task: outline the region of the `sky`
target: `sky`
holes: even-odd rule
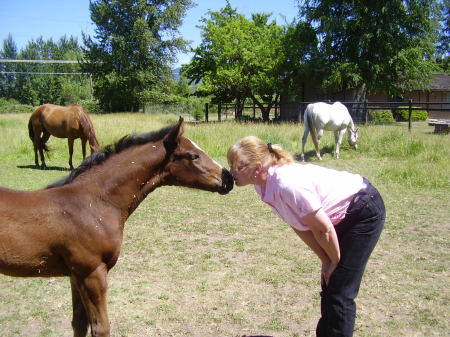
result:
[[[28,42],[42,36],[45,41],[51,38],[56,41],[64,35],[77,37],[80,44],[82,43],[81,32],[94,36],[95,26],[90,19],[89,0],[0,0],[0,44],[11,34],[19,50],[25,47]],[[230,0],[231,6],[237,9],[238,13],[243,14],[250,18],[250,13],[272,13],[272,19],[276,19],[278,24],[283,25],[287,22],[291,22],[297,15],[297,0]],[[185,40],[192,41],[191,46],[196,48],[201,42],[200,31],[197,27],[200,23],[200,19],[205,16],[209,10],[218,10],[226,6],[226,0],[194,0],[197,6],[188,10],[179,31]],[[192,53],[178,54],[178,61],[175,66],[189,62],[192,57]]]

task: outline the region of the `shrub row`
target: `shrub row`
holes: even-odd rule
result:
[[[400,106],[394,110],[394,114],[391,109],[381,110],[369,110],[369,119],[372,123],[377,124],[383,124],[392,123],[397,120],[398,121],[408,121],[409,113],[409,107],[405,106]],[[428,117],[428,112],[420,107],[412,107],[412,121],[425,121]]]

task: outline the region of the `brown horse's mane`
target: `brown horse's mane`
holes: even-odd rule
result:
[[[159,141],[165,137],[177,125],[173,125],[157,131],[139,134],[126,135],[113,144],[105,146],[103,151],[95,153],[88,157],[81,163],[79,167],[75,168],[68,176],[63,178],[58,181],[47,186],[46,189],[64,186],[74,181],[78,176],[92,168],[105,162],[111,155],[119,153],[128,148],[139,145],[147,144],[147,143]]]

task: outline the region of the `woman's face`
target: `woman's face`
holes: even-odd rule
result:
[[[232,165],[230,171],[235,181],[236,186],[244,186],[250,184],[254,184],[255,182],[255,166],[253,166],[247,162],[245,161],[240,161],[236,164]]]

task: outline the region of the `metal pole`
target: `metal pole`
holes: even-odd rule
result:
[[[365,121],[365,125],[369,124],[368,123],[368,101],[366,98],[364,101],[364,107]]]
[[[408,128],[409,132],[411,132],[412,120],[412,99],[409,99],[409,106],[408,123]]]
[[[219,101],[218,106],[218,120],[220,123],[221,119],[221,104]]]

